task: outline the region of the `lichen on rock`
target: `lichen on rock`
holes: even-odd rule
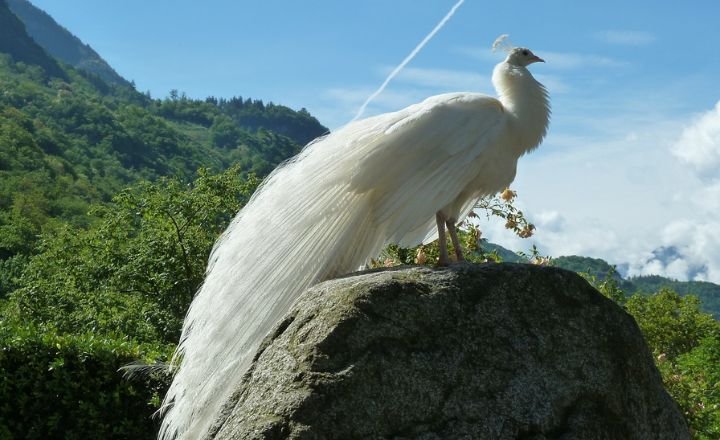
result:
[[[304,293],[290,312],[266,340],[241,385],[226,406],[210,438],[218,439],[653,439],[690,439],[688,430],[676,404],[666,392],[649,351],[633,318],[573,273],[559,269],[513,264],[466,265],[442,269],[412,267],[363,273],[322,283]]]

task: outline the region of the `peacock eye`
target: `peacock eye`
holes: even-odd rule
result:
[[[523,50],[522,53],[525,57],[526,56],[529,54],[528,50]]]

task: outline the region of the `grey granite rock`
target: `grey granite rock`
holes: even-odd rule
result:
[[[588,439],[679,440],[691,438],[677,406],[662,387],[660,375],[633,319],[574,273],[556,269],[513,264],[461,265],[446,269],[408,268],[358,274],[320,284],[304,293],[291,312],[265,342],[251,368],[215,426],[213,439]]]

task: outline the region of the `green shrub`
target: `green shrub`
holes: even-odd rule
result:
[[[700,341],[706,338],[720,338],[720,323],[712,318],[709,314],[702,312],[699,299],[695,295],[680,296],[677,292],[667,289],[662,289],[653,295],[643,295],[637,294],[630,297],[626,304],[626,309],[636,320],[643,333],[648,344],[658,355],[663,354],[672,361],[681,354],[687,353],[699,345]]]
[[[166,360],[173,347],[134,343],[122,337],[97,336],[93,334],[73,335],[58,335],[55,331],[29,326],[13,326],[0,321],[0,436],[4,439],[49,439],[53,438],[74,439],[152,439],[156,436],[158,420],[152,417],[159,407],[160,397],[164,395],[169,379],[161,374],[136,376],[131,380],[125,379],[117,369],[139,359],[149,362]]]
[[[698,440],[715,440],[720,438],[720,322],[701,310],[699,297],[692,295],[681,296],[676,292],[664,287],[652,295],[634,294],[628,298],[619,286],[612,272],[601,280],[591,275],[585,276],[601,293],[615,301],[634,317],[655,357],[656,364],[662,376],[666,389],[679,406],[692,433],[692,438]]]
[[[661,356],[658,360],[658,366],[663,376],[666,388],[679,404],[692,430],[694,439],[701,440],[710,440],[720,438],[720,337],[707,337],[700,341],[698,346],[686,353],[681,354],[673,361]]]

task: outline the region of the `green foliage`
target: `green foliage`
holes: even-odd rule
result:
[[[400,265],[414,264],[425,265],[432,265],[436,264],[439,258],[439,241],[436,240],[430,243],[410,248],[405,248],[395,245],[390,245],[383,250],[378,260],[371,260],[371,267],[390,267]],[[475,225],[468,222],[463,225],[464,229],[458,229],[458,237],[462,245],[465,259],[470,262],[477,263],[492,261],[495,262],[502,262],[501,257],[495,252],[484,252],[480,245],[480,232]],[[446,237],[449,255],[451,259],[455,258],[454,247],[449,237]]]
[[[693,295],[700,299],[703,310],[717,318],[720,317],[720,286],[714,283],[698,281],[679,281],[656,275],[631,277],[624,280],[612,265],[601,259],[578,256],[553,257],[552,265],[576,272],[588,276],[594,280],[603,281],[607,276],[611,276],[618,288],[630,294],[640,293],[646,295],[666,289],[676,292],[682,296]]]
[[[169,384],[166,375],[147,375],[130,380],[124,379],[117,369],[139,358],[148,362],[165,361],[173,348],[154,344],[137,344],[122,336],[99,336],[92,334],[60,335],[53,331],[26,325],[11,326],[6,322],[0,322],[0,439],[43,439],[54,438],[77,439],[152,439],[157,431],[157,421],[150,416],[158,409],[160,400]]]
[[[564,269],[580,273],[585,273],[597,279],[605,278],[606,275],[612,273],[614,277],[619,277],[613,266],[612,266],[602,259],[579,256],[571,255],[573,256],[561,256],[553,259],[553,266],[560,267]]]
[[[515,262],[530,262],[534,264],[548,264],[549,258],[540,255],[536,247],[532,247],[531,255],[526,255],[522,253],[514,253],[491,243],[482,238],[482,234],[478,226],[471,220],[478,215],[471,211],[468,219],[459,226],[457,230],[459,239],[466,261],[473,263],[510,261]],[[527,220],[522,212],[513,205],[517,193],[507,188],[505,191],[498,195],[481,199],[474,208],[482,211],[488,218],[495,217],[505,221],[505,227],[513,232],[521,238],[528,238],[534,234],[535,226]],[[437,241],[411,248],[402,248],[396,245],[391,245],[384,249],[378,260],[371,260],[371,267],[388,267],[405,264],[415,264],[426,265],[435,264],[439,258],[439,242]],[[448,233],[447,240],[447,246],[450,259],[455,259],[454,247]]]
[[[19,287],[19,280],[25,267],[28,263],[29,257],[22,255],[15,255],[0,261],[0,300],[3,300],[2,292],[11,292]]]
[[[56,60],[46,54],[44,50],[31,38],[27,35],[24,24],[11,12],[4,0],[0,0],[0,52],[9,54],[18,61],[38,66],[42,69],[41,77],[45,74],[56,77],[65,78],[65,73],[59,66]]]
[[[682,408],[696,439],[711,440],[720,438],[720,338],[716,337],[703,338],[694,349],[680,355],[673,361],[667,361],[661,357],[658,362],[658,366],[665,379],[665,386]]]
[[[616,287],[627,292],[633,293],[637,290],[633,284],[622,278],[615,268],[604,260],[597,258],[593,258],[573,255],[571,256],[562,256],[554,258],[551,265],[586,275],[598,281],[609,281],[606,277],[612,277]]]
[[[496,244],[488,241],[487,239],[481,238],[479,246],[482,251],[487,254],[497,255],[498,258],[492,260],[497,261],[519,263],[528,263],[533,258],[532,251],[531,255],[527,255],[523,252],[515,252]]]
[[[89,208],[96,203],[105,203],[124,188],[142,180],[156,181],[162,176],[173,175],[187,182],[197,177],[197,168],[205,167],[218,171],[238,163],[242,174],[266,175],[277,165],[299,151],[302,145],[285,136],[262,128],[249,129],[240,125],[233,116],[245,114],[225,101],[201,101],[178,97],[153,101],[127,87],[109,85],[96,77],[67,68],[65,80],[51,79],[38,67],[15,62],[10,56],[0,54],[0,145],[0,262],[14,257],[12,274],[3,275],[0,281],[0,298],[16,286],[8,281],[17,277],[23,269],[17,265],[36,252],[38,236],[62,235],[63,224],[68,224],[70,229],[90,227],[98,219],[88,215]],[[326,130],[305,112],[296,112],[281,106],[259,105],[260,101],[251,101],[246,107],[256,114],[262,108],[280,115],[266,117],[276,122],[278,129],[311,137]]]
[[[152,438],[157,429],[150,415],[158,408],[168,377],[142,376],[138,382],[123,380],[117,369],[131,362],[166,360],[178,338],[182,321],[192,297],[202,280],[211,246],[259,183],[252,173],[264,175],[326,129],[304,110],[296,112],[282,106],[250,100],[192,100],[175,92],[166,100],[153,100],[113,77],[112,69],[98,61],[94,67],[83,62],[97,54],[61,32],[48,40],[48,25],[35,28],[48,45],[63,43],[58,54],[87,72],[59,65],[26,35],[22,24],[8,11],[4,0],[0,0],[0,105],[0,345],[0,438]],[[31,5],[12,0],[16,7],[33,13]],[[57,25],[45,15],[31,25],[43,22]],[[232,167],[222,175],[213,172]],[[115,83],[110,84],[91,71]]]
[[[660,354],[664,354],[670,359],[674,359],[682,353],[686,353],[698,346],[701,340],[710,337],[720,337],[720,323],[707,314],[701,312],[699,299],[694,296],[682,297],[675,292],[664,289],[654,295],[634,295],[629,298],[626,304],[626,308],[636,319],[649,345]]]
[[[62,66],[56,76],[50,71],[55,62],[40,50],[41,57],[17,63],[18,59],[0,52],[0,295],[0,410],[0,438],[152,438],[157,428],[148,416],[157,409],[167,377],[142,378],[140,382],[124,382],[116,369],[132,361],[166,359],[178,337],[187,306],[202,280],[211,246],[258,184],[253,172],[263,175],[300,150],[303,143],[326,130],[306,112],[250,100],[241,110],[218,102],[191,100],[177,94],[165,100],[153,100],[125,85],[109,84],[96,75]],[[251,113],[274,127],[242,125],[238,122]],[[11,29],[0,24],[0,34],[20,35],[22,24]],[[0,44],[33,43],[26,35],[20,40],[0,38]],[[0,0],[0,21],[12,16]],[[233,166],[223,174],[212,173]]]
[[[109,83],[130,86],[128,82],[117,74],[95,51],[72,34],[68,30],[56,23],[54,19],[27,0],[7,0],[7,4],[15,15],[23,22],[30,37],[46,50],[49,54],[66,63],[89,72],[98,76]]]
[[[21,276],[9,281],[18,287],[8,298],[0,311],[0,392],[0,412],[0,438],[154,438],[158,421],[151,419],[169,383],[169,376],[157,373],[124,380],[118,369],[132,362],[139,361],[151,364],[168,360],[179,337],[181,323],[191,299],[202,280],[210,248],[222,231],[258,185],[256,177],[242,177],[238,166],[214,175],[203,169],[191,186],[176,179],[161,178],[155,183],[143,182],[118,194],[110,203],[93,207],[92,212],[97,219],[89,228],[63,226],[42,237],[37,255],[31,257]]]
[[[694,295],[700,298],[704,310],[720,319],[720,286],[714,283],[699,281],[679,281],[660,276],[652,275],[650,276],[641,276],[628,278],[628,282],[632,283],[634,291],[646,293],[655,292],[665,288],[675,291],[682,295]]]
[[[329,131],[322,125],[303,108],[296,112],[284,106],[271,103],[264,103],[260,100],[243,99],[242,97],[236,97],[218,100],[212,97],[205,100],[210,103],[214,103],[224,114],[228,116],[239,126],[254,132],[262,129],[287,137],[300,145],[304,145]]]
[[[695,439],[702,440],[712,440],[720,438],[720,322],[700,310],[700,300],[694,295],[683,296],[666,288],[652,294],[635,294],[628,298],[619,286],[613,272],[600,279],[592,275],[586,276],[604,295],[620,303],[635,319],[653,353],[666,388],[681,408]]]
[[[6,315],[18,322],[30,322],[40,326],[48,326],[64,334],[90,332],[105,334],[120,333],[138,341],[171,343],[177,341],[181,324],[192,297],[202,281],[209,252],[217,237],[252,193],[259,182],[253,177],[244,180],[236,167],[217,175],[212,175],[205,170],[199,170],[200,177],[191,185],[184,185],[177,179],[160,178],[156,183],[144,182],[117,195],[110,204],[95,207],[92,212],[99,220],[89,229],[63,227],[44,237],[39,244],[40,252],[31,259],[18,283],[19,288],[10,295]]]
[[[512,231],[521,238],[528,238],[532,236],[536,227],[526,219],[522,211],[516,208],[513,203],[518,194],[508,188],[500,194],[496,196],[483,198],[479,200],[474,208],[482,210],[488,218],[492,216],[505,220],[505,228]]]
[[[622,281],[614,267],[607,266],[609,267],[606,274],[599,277],[593,272],[586,273],[580,272],[579,274],[595,286],[598,291],[606,297],[621,305],[625,305],[627,301],[627,297],[618,280]],[[555,267],[557,259],[553,259],[552,263]]]
[[[219,146],[223,148],[237,145],[237,142],[247,140],[247,136],[243,137],[242,132],[247,134],[268,131],[287,138],[296,144],[302,146],[319,136],[327,133],[327,129],[322,125],[304,109],[296,111],[284,106],[271,103],[264,104],[262,100],[243,99],[241,96],[228,99],[210,97],[204,100],[191,99],[176,90],[172,90],[168,99],[153,102],[152,107],[155,113],[167,119],[209,127],[218,138]]]

